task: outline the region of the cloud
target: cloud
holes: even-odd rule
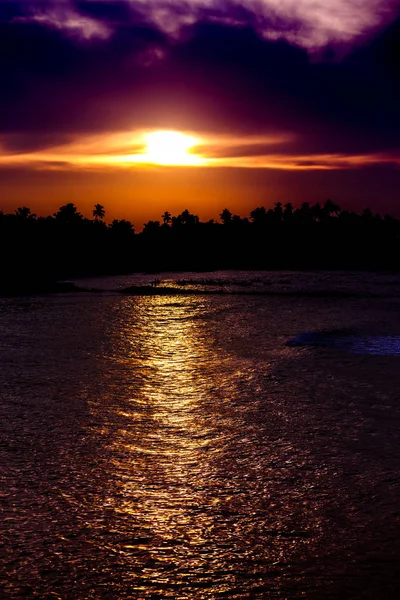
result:
[[[347,42],[364,35],[388,22],[398,7],[398,0],[241,0],[120,0],[27,0],[23,3],[16,2],[32,18],[75,32],[80,31],[83,37],[104,36],[109,33],[109,27],[138,20],[151,22],[162,30],[170,34],[178,35],[183,28],[200,20],[207,19],[227,25],[245,25],[254,27],[261,34],[270,39],[284,38],[308,48],[314,48],[337,42]]]
[[[187,154],[162,148],[155,153],[148,152],[148,131],[139,131],[122,134],[100,134],[73,138],[66,136],[62,143],[46,149],[46,142],[51,146],[51,139],[44,137],[31,148],[29,141],[13,136],[11,145],[8,135],[0,139],[0,169],[29,166],[31,169],[44,171],[80,169],[87,172],[132,170],[137,171],[157,166],[172,167],[184,166],[205,169],[209,168],[258,169],[297,171],[306,171],[362,169],[369,165],[387,165],[400,166],[400,155],[395,153],[320,152],[294,151],[293,138],[275,136],[265,137],[258,135],[237,138],[229,135],[212,135],[200,137],[193,132],[186,139],[193,140],[197,145],[187,146],[190,150]]]
[[[399,0],[169,0],[3,0],[0,6],[0,20],[11,20],[25,22],[35,22],[62,30],[68,35],[84,39],[109,38],[121,27],[140,23],[149,25],[179,40],[187,27],[204,20],[228,26],[245,26],[253,28],[262,37],[273,40],[283,39],[312,51],[331,45],[341,46],[362,40],[385,26],[399,14]]]
[[[0,133],[8,151],[22,153],[49,150],[72,138],[148,129],[179,129],[198,132],[206,137],[229,134],[233,145],[230,155],[241,151],[234,140],[260,134],[264,139],[274,137],[291,141],[275,148],[275,155],[296,157],[301,167],[313,166],[316,156],[395,156],[400,150],[400,50],[400,22],[393,19],[397,3],[369,1],[319,0],[268,0],[256,2],[156,1],[26,1],[0,4]],[[261,150],[250,143],[246,151],[246,157],[254,157]],[[336,51],[344,42],[348,51],[345,55]],[[309,51],[319,47],[318,61]]]

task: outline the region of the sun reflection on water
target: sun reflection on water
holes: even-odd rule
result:
[[[297,508],[288,512],[284,502],[272,504],[270,487],[277,485],[268,473],[276,473],[276,468],[268,464],[294,452],[293,444],[278,442],[270,449],[255,418],[259,401],[266,402],[256,394],[261,388],[259,377],[265,377],[270,368],[267,362],[255,368],[254,357],[238,357],[216,343],[214,326],[219,328],[208,299],[187,297],[176,303],[165,297],[124,298],[124,306],[115,319],[111,360],[119,365],[127,395],[125,400],[116,402],[120,424],[110,437],[110,462],[108,466],[113,488],[108,501],[114,510],[119,541],[114,543],[129,569],[133,590],[144,597],[162,591],[163,597],[176,597],[176,589],[190,591],[197,598],[210,598],[242,586],[241,572],[251,569],[252,586],[266,579],[264,572],[308,544],[305,536],[288,540],[282,545],[274,531],[291,527]],[[268,538],[267,546],[260,542]]]
[[[223,440],[218,429],[218,423],[204,409],[210,402],[210,390],[215,378],[215,362],[210,362],[209,345],[204,337],[204,325],[195,317],[204,312],[204,306],[195,299],[185,299],[184,304],[172,303],[162,297],[141,300],[133,307],[134,317],[131,324],[128,319],[120,335],[120,342],[128,351],[125,361],[141,377],[141,385],[132,391],[131,409],[123,413],[129,427],[121,429],[112,446],[113,470],[119,480],[120,490],[115,510],[122,516],[129,515],[132,524],[138,523],[139,536],[134,543],[126,544],[124,551],[144,552],[153,566],[142,574],[143,579],[154,585],[168,585],[165,570],[167,562],[170,575],[180,570],[179,583],[183,586],[187,585],[192,571],[211,571],[216,558],[211,542],[216,525],[215,516],[209,509],[218,504],[217,489],[213,498],[213,468],[210,459],[222,451]],[[232,583],[232,575],[227,572],[224,580],[212,588],[224,592]],[[228,565],[219,557],[219,567],[226,571]],[[151,532],[147,538],[143,531]],[[136,351],[140,346],[140,358]]]

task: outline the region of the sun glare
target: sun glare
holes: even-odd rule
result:
[[[165,165],[200,165],[203,159],[189,151],[198,143],[197,139],[189,135],[174,131],[157,131],[149,133],[145,136],[145,143],[146,145],[143,158],[152,164]]]

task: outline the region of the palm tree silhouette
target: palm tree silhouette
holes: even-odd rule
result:
[[[251,221],[256,225],[261,225],[265,224],[267,217],[267,211],[265,207],[261,206],[256,208],[252,211],[251,210],[250,217]]]
[[[277,221],[282,221],[283,219],[283,213],[284,215],[282,204],[281,202],[277,202],[274,207],[273,212],[274,216]]]
[[[220,217],[220,219],[224,225],[229,225],[231,222],[233,216],[230,210],[226,208],[221,212]]]
[[[93,213],[92,213],[95,220],[103,220],[103,219],[105,216],[105,211],[104,206],[103,206],[100,204],[96,204],[94,207]]]
[[[172,220],[171,213],[167,211],[165,211],[161,218],[163,219],[163,223],[164,225],[168,225],[170,224]]]
[[[177,218],[178,219],[180,224],[183,225],[189,226],[196,225],[199,223],[199,218],[197,215],[191,214],[189,210],[185,209]]]
[[[294,209],[292,204],[290,203],[286,203],[284,206],[284,214],[283,212],[284,220],[287,221],[291,221],[293,217],[294,213]]]
[[[35,219],[36,215],[32,213],[30,208],[23,206],[25,207],[20,207],[15,210],[15,214],[17,218],[21,221],[25,221],[29,219]]]
[[[57,213],[54,213],[54,217],[60,222],[66,224],[76,223],[82,221],[83,217],[81,213],[79,213],[76,206],[72,203],[68,203],[60,207]]]
[[[330,199],[327,199],[325,203],[324,204],[324,209],[328,216],[330,216],[333,214],[337,216],[338,216],[341,210],[341,207]]]

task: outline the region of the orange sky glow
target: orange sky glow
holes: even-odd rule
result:
[[[62,204],[72,200],[85,215],[90,216],[93,205],[98,202],[104,204],[107,210],[106,219],[130,218],[138,231],[148,219],[159,219],[165,209],[177,214],[187,207],[204,219],[216,218],[225,206],[244,216],[256,205],[272,206],[274,202],[324,201],[324,196],[336,191],[329,176],[339,171],[353,173],[365,168],[388,164],[395,165],[400,163],[399,158],[388,154],[325,154],[297,155],[283,149],[294,140],[291,135],[247,136],[208,135],[198,132],[159,131],[141,130],[135,132],[80,136],[66,143],[50,148],[21,153],[8,151],[0,146],[0,168],[17,175],[9,178],[2,184],[3,210],[14,210],[15,206],[28,205],[39,215],[52,214]],[[351,185],[346,196],[351,203],[353,189]],[[304,181],[301,174],[308,176],[308,181]],[[343,191],[339,189],[340,197],[345,197]]]
[[[297,155],[281,151],[294,140],[291,135],[251,136],[208,135],[197,132],[160,131],[141,130],[134,132],[81,136],[55,147],[24,152],[11,152],[0,146],[0,167],[11,172],[23,169],[23,176],[12,177],[3,184],[3,210],[13,210],[16,205],[28,205],[39,215],[52,214],[61,204],[72,201],[89,217],[94,203],[100,202],[107,207],[107,220],[114,218],[130,218],[138,231],[147,219],[159,219],[163,211],[167,209],[177,213],[188,207],[203,218],[216,218],[224,206],[245,216],[257,204],[271,205],[277,201],[304,201],[312,198],[316,201],[323,199],[318,193],[319,180],[315,173],[343,171],[382,164],[399,164],[399,158],[386,154],[331,154]],[[312,174],[313,184],[308,183],[298,197],[287,196],[284,182],[296,181],[296,172]],[[289,184],[299,191],[300,185]]]

